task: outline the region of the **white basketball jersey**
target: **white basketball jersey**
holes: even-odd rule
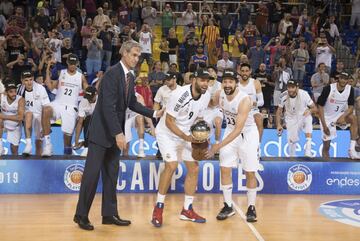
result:
[[[76,107],[78,107],[79,101],[79,94],[82,90],[82,75],[80,72],[76,72],[74,75],[70,75],[66,69],[60,72],[58,86],[57,92],[55,100],[56,101],[61,104]]]
[[[188,135],[190,134],[190,127],[195,121],[198,117],[203,117],[203,113],[207,107],[210,101],[210,94],[207,90],[206,93],[201,95],[199,99],[195,100],[193,99],[191,91],[191,85],[186,85],[176,89],[171,93],[170,97],[166,106],[166,113],[162,116],[158,125],[157,124],[156,132],[166,132],[171,136],[178,137],[170,131],[167,127],[165,123],[166,115],[170,115],[176,119],[176,124],[179,129],[183,132]]]
[[[5,115],[17,115],[18,113],[18,105],[19,101],[21,98],[20,96],[16,96],[16,98],[10,105],[8,102],[7,96],[3,94],[2,96],[1,94],[1,112]],[[4,120],[4,127],[9,130],[14,130],[19,126],[19,122],[17,122],[9,120]]]
[[[288,94],[288,91],[285,91],[281,94],[279,107],[281,108],[285,108],[285,114],[286,120],[293,119],[298,119],[298,118],[303,116],[304,112],[311,106],[314,104],[311,98],[307,92],[299,88],[297,96],[294,98],[290,98]]]
[[[226,129],[232,129],[235,127],[237,115],[238,115],[238,108],[241,101],[245,98],[249,96],[249,95],[244,92],[240,90],[239,91],[235,97],[230,101],[227,98],[227,96],[224,91],[221,91],[219,99],[219,105],[223,112],[227,125]],[[255,121],[253,115],[248,115],[247,119],[245,123],[244,129],[248,127],[256,126]]]
[[[337,90],[336,83],[334,83],[330,85],[330,92],[324,107],[324,114],[326,119],[331,118],[335,118],[342,114],[341,113],[345,112],[348,107],[348,99],[350,95],[351,90],[351,86],[347,84],[343,92],[341,93]]]
[[[139,115],[139,114],[133,111],[128,108],[127,107],[126,112],[125,120],[129,119],[138,115]],[[137,98],[140,94],[139,95],[136,91],[135,93],[135,95]]]
[[[253,102],[256,102],[257,100],[256,95],[255,80],[256,79],[251,78],[250,77],[246,86],[242,85],[239,81],[239,83],[238,85],[240,90],[244,92],[250,96]]]
[[[210,94],[211,98],[214,97],[215,93],[222,88],[221,83],[216,80],[215,80],[213,85],[208,87],[207,93],[208,91]],[[219,107],[215,107],[211,106],[207,108],[210,110],[216,109]]]
[[[26,91],[26,89],[24,89],[24,93],[23,97],[25,98],[25,110],[39,115],[42,111],[42,107],[47,104],[50,103],[47,93],[44,87],[38,83],[34,82],[33,85],[33,90],[31,91]]]

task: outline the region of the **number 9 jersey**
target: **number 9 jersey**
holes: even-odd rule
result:
[[[199,99],[195,100],[192,95],[191,89],[193,85],[186,85],[181,87],[174,90],[171,94],[166,105],[166,113],[162,116],[156,129],[156,133],[160,132],[165,133],[170,136],[175,138],[179,138],[173,133],[168,129],[165,123],[166,115],[170,115],[176,119],[176,124],[179,129],[187,135],[191,134],[190,133],[190,128],[197,118],[203,117],[203,113],[208,106],[210,99],[210,94],[208,90],[206,93],[201,95]]]

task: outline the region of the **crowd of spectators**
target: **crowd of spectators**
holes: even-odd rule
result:
[[[285,90],[287,81],[291,78],[295,79],[316,99],[324,86],[337,80],[337,74],[347,70],[352,75],[354,87],[360,87],[359,61],[360,51],[353,51],[354,60],[349,64],[337,57],[342,38],[341,33],[347,27],[357,32],[360,26],[360,0],[348,1],[352,8],[345,10],[345,1],[336,0],[296,1],[284,2],[277,0],[247,2],[243,1],[230,4],[223,1],[202,1],[201,5],[183,2],[140,0],[129,1],[125,0],[109,1],[85,0],[81,1],[71,0],[39,0],[18,1],[4,0],[0,2],[0,74],[1,80],[11,79],[20,84],[20,73],[26,70],[34,70],[37,83],[43,83],[47,68],[51,68],[51,78],[56,79],[59,70],[66,68],[66,59],[71,54],[76,54],[80,60],[78,69],[84,73],[90,83],[120,59],[119,50],[123,42],[131,39],[140,42],[142,49],[139,65],[136,70],[139,74],[136,81],[138,90],[142,92],[146,105],[151,107],[157,91],[163,84],[167,72],[176,73],[178,86],[191,83],[191,73],[200,68],[211,65],[217,68],[220,83],[223,69],[235,68],[239,64],[247,62],[251,65],[254,78],[259,79],[262,85],[265,99],[265,112],[270,113],[277,104],[280,93]],[[341,16],[347,12],[352,15],[348,24]],[[353,44],[360,46],[360,39]],[[53,93],[49,90],[50,99]]]

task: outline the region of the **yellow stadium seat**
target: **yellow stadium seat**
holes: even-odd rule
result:
[[[234,38],[234,35],[229,35],[228,40],[229,44]]]
[[[228,46],[225,44],[223,44],[223,51],[228,51]]]

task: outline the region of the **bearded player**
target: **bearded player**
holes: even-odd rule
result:
[[[200,223],[206,222],[206,219],[197,214],[192,207],[193,202],[198,180],[199,164],[192,156],[192,151],[191,142],[196,141],[190,134],[190,128],[198,118],[202,117],[204,111],[207,107],[210,101],[210,95],[207,91],[209,83],[209,73],[201,69],[195,72],[195,78],[191,85],[187,85],[178,88],[172,92],[166,105],[166,114],[161,118],[159,123],[156,128],[156,137],[160,151],[165,163],[165,167],[160,176],[159,185],[156,204],[153,211],[151,223],[156,227],[161,227],[163,220],[162,214],[164,207],[165,196],[171,183],[171,179],[178,166],[178,162],[183,160],[186,166],[187,172],[184,185],[185,195],[184,205],[180,215],[180,219]]]
[[[312,157],[311,148],[312,134],[313,128],[312,121],[313,119],[311,113],[316,113],[317,109],[314,103],[311,98],[307,92],[299,88],[299,84],[296,80],[290,79],[287,84],[287,91],[283,92],[281,95],[280,103],[276,112],[276,119],[278,134],[280,136],[283,130],[281,123],[281,115],[285,109],[285,122],[288,133],[287,134],[289,154],[290,157],[294,157],[296,150],[296,144],[299,140],[299,132],[302,130],[305,134],[306,138],[306,142],[304,150],[304,155],[308,157]]]
[[[238,86],[238,77],[236,73],[231,70],[225,70],[223,77],[223,90],[217,93],[215,97],[211,100],[211,105],[219,105],[222,110],[227,121],[227,125],[222,142],[212,145],[206,156],[208,158],[212,157],[216,152],[220,150],[220,154],[221,188],[223,192],[224,200],[224,206],[216,217],[219,220],[223,220],[235,214],[233,207],[232,192],[233,187],[232,178],[232,168],[238,167],[238,160],[242,161],[242,168],[245,172],[246,178],[248,209],[246,215],[247,222],[257,222],[257,217],[255,207],[257,182],[255,174],[258,170],[259,164],[258,154],[259,140],[259,134],[255,123],[254,116],[250,113],[253,106],[253,101],[249,95],[242,91]],[[248,72],[249,68],[248,64],[242,64],[240,68],[240,73]]]

